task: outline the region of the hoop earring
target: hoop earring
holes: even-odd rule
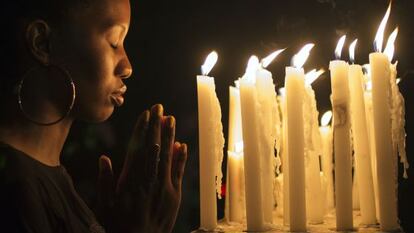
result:
[[[32,118],[24,109],[23,104],[22,91],[25,80],[29,74],[35,71],[39,68],[37,67],[33,67],[28,70],[22,77],[17,87],[17,95],[18,105],[21,112],[22,112],[26,119],[35,124],[43,126],[48,126],[53,125],[58,123],[68,116],[72,110],[75,102],[76,96],[76,88],[72,78],[68,70],[60,66],[48,64],[44,66],[49,69],[51,68],[55,68],[57,70],[61,73],[62,73],[65,78],[70,86],[72,97],[69,107],[63,116],[62,116],[56,120],[51,122],[41,122]]]

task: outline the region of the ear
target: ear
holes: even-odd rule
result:
[[[30,22],[26,29],[26,42],[29,51],[34,58],[39,62],[45,65],[49,64],[50,56],[50,28],[48,24],[43,20],[35,20]]]

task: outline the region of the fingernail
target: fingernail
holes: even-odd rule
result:
[[[152,114],[154,114],[158,116],[162,116],[163,114],[163,106],[161,104],[157,104],[153,106],[151,110]]]
[[[169,128],[173,128],[175,124],[175,118],[173,116],[169,116],[171,117],[168,117],[167,122],[167,124]]]

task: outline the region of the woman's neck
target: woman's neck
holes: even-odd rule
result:
[[[25,153],[35,159],[49,166],[56,166],[60,165],[60,155],[65,141],[68,135],[71,126],[74,121],[70,119],[65,119],[58,123],[50,126],[42,126],[27,122],[16,122],[0,126],[0,141],[4,142],[17,149]]]

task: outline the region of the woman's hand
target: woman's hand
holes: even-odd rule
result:
[[[99,184],[99,200],[100,206],[98,215],[106,228],[108,232],[151,232],[158,233],[171,232],[175,222],[181,199],[181,187],[187,155],[187,145],[175,142],[175,119],[171,116],[163,116],[163,105],[154,105],[150,111],[144,111],[140,116],[135,127],[129,146],[123,169],[117,183],[115,185],[110,158],[102,155],[99,162],[100,167]]]

